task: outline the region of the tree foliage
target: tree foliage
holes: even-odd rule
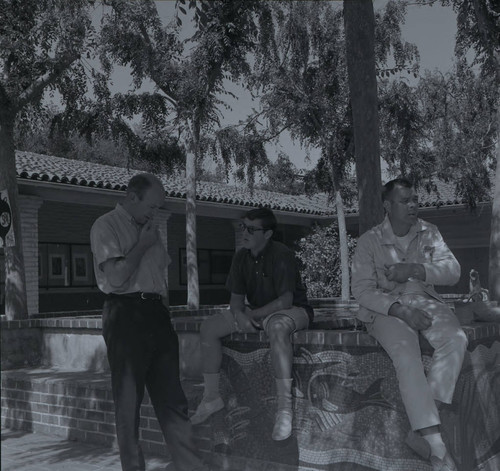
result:
[[[0,188],[7,189],[11,204],[16,241],[16,246],[5,248],[6,293],[6,315],[10,319],[28,316],[20,217],[16,176],[14,133],[16,121],[27,121],[33,109],[43,109],[42,98],[46,90],[53,93],[57,90],[63,103],[68,107],[75,106],[85,100],[86,82],[85,58],[91,57],[95,39],[89,13],[93,0],[77,0],[70,2],[59,0],[10,0],[0,2],[0,102]]]
[[[0,58],[2,66],[1,85],[2,99],[9,98],[18,111],[23,111],[28,104],[40,106],[40,101],[44,92],[58,90],[64,104],[72,104],[83,100],[82,92],[87,89],[86,73],[84,60],[92,55],[95,39],[90,17],[90,8],[94,2],[87,0],[77,0],[70,2],[59,0],[22,1],[18,0],[10,0],[1,2],[0,11],[2,19],[0,39]]]
[[[145,96],[138,91],[144,81],[151,81],[157,89],[152,98],[157,102],[164,127],[178,130],[179,144],[186,150],[186,215],[188,290],[188,305],[196,308],[199,302],[197,275],[196,246],[196,170],[202,154],[205,135],[211,133],[220,126],[220,109],[226,105],[222,98],[226,92],[224,80],[236,81],[250,70],[247,54],[258,45],[255,23],[257,17],[266,7],[266,2],[251,1],[177,2],[177,8],[184,15],[188,14],[186,7],[194,9],[194,20],[197,26],[196,33],[185,41],[179,39],[179,27],[183,22],[178,16],[175,24],[164,25],[159,17],[155,4],[150,0],[131,2],[123,0],[107,0],[112,10],[104,17],[102,29],[103,45],[100,57],[108,74],[114,62],[131,67],[136,89],[120,98],[125,110],[133,110],[133,106]],[[258,144],[250,138],[238,142],[250,146],[246,156],[260,158],[262,153]]]
[[[384,80],[379,87],[380,93],[379,98],[381,146],[381,157],[387,162],[389,172],[395,175],[404,175],[412,181],[419,182],[426,177],[430,178],[435,169],[435,159],[429,147],[426,128],[429,124],[424,121],[420,100],[416,89],[408,85],[405,81],[399,80],[390,81]]]
[[[440,179],[454,184],[457,197],[464,200],[473,208],[480,201],[490,200],[491,177],[494,167],[497,133],[498,85],[494,75],[470,66],[464,56],[458,56],[452,71],[446,73],[426,71],[416,86],[410,86],[403,80],[381,80],[379,104],[382,158],[387,162],[392,175],[403,175],[430,191],[436,188],[435,180]]]
[[[471,65],[478,65],[483,78],[490,77],[496,81],[496,91],[495,96],[497,137],[495,171],[495,193],[493,201],[490,245],[489,280],[490,294],[493,300],[500,301],[500,147],[498,143],[500,139],[500,101],[498,85],[500,81],[500,7],[497,0],[441,0],[440,3],[447,6],[452,6],[457,15],[457,32],[455,48],[456,57],[460,60],[466,60],[468,53],[473,53],[474,57]],[[458,182],[457,186],[466,190],[476,190],[474,179],[467,181],[465,185]],[[485,175],[485,163],[484,161],[481,174]],[[420,0],[421,3],[426,3],[425,0]]]
[[[454,183],[456,194],[467,202],[470,207],[475,207],[477,202],[490,200],[491,180],[490,176],[494,167],[496,145],[498,132],[496,118],[498,104],[496,95],[498,86],[494,76],[478,75],[460,59],[453,72],[443,76],[439,74],[429,74],[420,81],[417,92],[420,96],[422,109],[421,118],[425,124],[425,131],[430,143],[433,156],[436,163],[435,170],[436,176],[444,181]]]
[[[405,21],[407,9],[407,2],[398,0],[390,0],[384,8],[375,11],[375,40],[374,45],[377,70],[377,75],[382,78],[397,74],[403,72],[417,76],[419,69],[419,61],[420,57],[418,49],[415,44],[407,42],[403,38],[401,31],[401,26]]]
[[[262,132],[257,129],[255,125],[250,123],[241,130],[234,126],[225,127],[215,131],[213,137],[207,140],[207,144],[203,150],[206,155],[210,156],[216,161],[221,162],[224,166],[226,174],[226,178],[229,178],[230,169],[235,168],[234,177],[238,180],[246,183],[252,192],[256,182],[256,176],[260,173],[267,169],[270,163],[265,147],[265,138]]]
[[[340,245],[338,230],[334,225],[326,226],[315,225],[310,234],[299,240],[296,254],[301,263],[301,274],[306,285],[309,297],[329,297],[340,296],[341,292]],[[348,243],[349,263],[354,252],[355,246],[355,239],[348,235]]]
[[[282,152],[280,152],[276,161],[268,164],[265,172],[266,180],[260,187],[267,190],[296,195],[304,194],[305,188],[303,177],[299,173],[299,169],[291,162],[289,157]]]

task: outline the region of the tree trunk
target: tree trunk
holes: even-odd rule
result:
[[[500,108],[497,111],[497,132],[498,136],[496,152],[497,152],[496,173],[494,185],[494,194],[492,208],[491,229],[490,238],[489,261],[489,293],[491,299],[500,302]],[[498,75],[500,77],[500,72]]]
[[[340,190],[335,190],[335,202],[337,214],[340,248],[341,270],[341,301],[348,301],[350,297],[350,288],[349,265],[349,258],[345,217],[343,201]]]
[[[496,150],[497,156],[496,161],[496,170],[492,208],[489,256],[489,291],[490,299],[500,302],[500,108],[497,111],[497,141]],[[484,3],[477,0],[473,0],[473,6],[477,23],[478,29],[481,35],[483,45],[491,44],[492,38],[495,42],[491,48],[492,55],[490,56],[494,64],[497,83],[500,83],[500,54],[498,36],[497,31],[489,29],[494,27],[494,23],[487,21],[488,14]],[[493,22],[493,17],[490,18]]]
[[[187,304],[189,309],[199,309],[199,282],[197,256],[196,205],[196,158],[198,150],[199,134],[194,128],[191,132],[192,142],[185,146],[187,151],[186,158],[186,236],[187,276]]]
[[[381,200],[381,179],[378,104],[374,44],[374,34],[375,23],[372,0],[344,0],[344,16],[348,78],[352,107],[353,123],[359,207],[359,227],[360,235],[375,225],[381,222],[383,218],[383,208]]]
[[[5,261],[5,313],[8,320],[24,319],[28,318],[25,270],[22,243],[21,225],[18,198],[18,189],[16,177],[15,150],[13,134],[14,128],[15,114],[10,105],[1,100],[0,105],[0,190],[7,190],[12,214],[12,226],[14,230],[15,246],[4,247]]]

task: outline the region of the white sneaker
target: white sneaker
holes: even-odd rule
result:
[[[213,400],[208,401],[203,397],[194,415],[190,419],[192,424],[196,425],[201,423],[205,421],[209,417],[216,412],[224,408],[224,402],[220,396]]]
[[[291,436],[292,430],[292,424],[293,414],[290,410],[282,409],[277,411],[276,415],[275,422],[272,434],[272,439],[278,441],[284,440]]]

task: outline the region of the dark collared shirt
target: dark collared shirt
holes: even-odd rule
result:
[[[288,291],[293,293],[293,305],[303,307],[312,321],[313,317],[313,310],[308,304],[306,288],[302,282],[293,251],[280,242],[269,241],[265,248],[257,257],[253,256],[250,250],[243,248],[234,255],[229,275],[226,284],[226,288],[233,293],[246,296],[251,308],[259,308],[273,301]]]

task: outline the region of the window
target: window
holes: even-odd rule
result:
[[[57,287],[68,287],[72,286],[85,287],[96,287],[96,282],[93,271],[92,253],[88,244],[45,243],[39,243],[38,266],[38,272],[39,286],[44,288]]]
[[[198,249],[197,253],[199,285],[224,285],[230,269],[234,251],[230,250],[206,249]],[[181,285],[187,285],[187,264],[186,249],[182,247],[179,251],[179,281]]]
[[[86,245],[71,245],[71,278],[73,286],[90,286],[94,284],[93,275],[93,261],[90,246]]]

